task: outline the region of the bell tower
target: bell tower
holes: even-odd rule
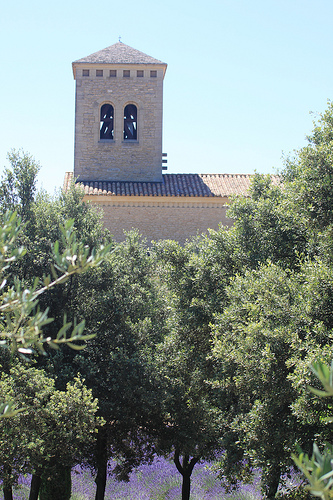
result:
[[[75,132],[74,167],[74,177],[81,181],[103,181],[162,182],[162,124],[163,102],[163,79],[168,65],[122,43],[122,41],[72,63],[74,78],[76,83]]]

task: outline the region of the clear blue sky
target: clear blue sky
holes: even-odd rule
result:
[[[191,0],[159,2],[150,0],[93,2],[89,0],[59,0],[52,2],[37,0],[18,0],[2,4],[0,19],[0,64],[1,78],[0,107],[0,168],[7,164],[6,155],[11,148],[22,148],[33,155],[41,164],[40,182],[50,192],[62,185],[65,171],[73,170],[74,105],[75,91],[71,62],[118,42],[119,35],[123,42],[168,64],[164,85],[163,150],[168,153],[168,173],[232,173],[271,172],[282,166],[282,152],[288,153],[305,145],[305,135],[311,131],[313,116],[309,112],[322,112],[333,95],[333,0],[209,0],[203,1]]]

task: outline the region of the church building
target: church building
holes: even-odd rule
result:
[[[182,243],[189,237],[206,232],[208,228],[218,229],[219,224],[228,225],[232,223],[226,216],[228,198],[233,194],[247,194],[251,175],[221,174],[166,174],[166,155],[162,150],[163,84],[167,64],[119,42],[72,63],[74,79],[76,84],[74,172],[66,172],[64,189],[74,180],[84,188],[84,201],[89,200],[103,208],[104,223],[118,241],[124,239],[124,232],[136,227],[148,241],[160,239],[174,239]]]

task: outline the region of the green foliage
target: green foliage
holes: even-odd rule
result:
[[[7,157],[10,163],[10,168],[6,168],[2,177],[0,185],[0,208],[2,213],[9,211],[17,211],[21,217],[23,221],[31,224],[32,220],[32,206],[36,190],[36,177],[40,167],[33,157],[21,151],[12,150]]]
[[[235,233],[240,247],[246,258],[243,263],[252,268],[257,267],[259,263],[263,263],[267,260],[294,269],[298,264],[299,256],[308,252],[307,245],[307,228],[305,219],[294,210],[290,199],[286,196],[282,185],[274,185],[270,176],[264,176],[257,174],[253,178],[248,197],[239,197],[234,199],[228,212],[228,216],[236,220],[232,229]]]
[[[332,371],[322,363],[333,357],[332,337],[333,327],[333,199],[332,195],[333,163],[333,106],[330,102],[327,111],[320,116],[307,146],[286,161],[282,185],[269,176],[255,175],[248,196],[233,199],[229,212],[235,223],[229,231],[222,228],[189,242],[183,247],[172,241],[156,242],[149,251],[136,231],[128,233],[124,242],[116,246],[102,227],[101,212],[82,201],[82,192],[73,186],[69,192],[50,197],[42,192],[35,196],[35,179],[38,168],[29,156],[13,152],[10,157],[11,169],[6,171],[0,189],[4,225],[0,232],[1,302],[0,341],[12,355],[11,363],[2,355],[3,372],[8,371],[16,353],[38,360],[55,379],[57,390],[53,387],[39,417],[39,428],[48,430],[35,436],[33,445],[22,433],[22,449],[11,448],[4,476],[10,485],[23,467],[21,459],[27,444],[29,460],[36,471],[43,466],[49,477],[56,474],[54,456],[37,454],[39,449],[48,450],[51,441],[65,468],[74,462],[72,458],[90,454],[80,441],[83,435],[68,424],[78,416],[83,423],[85,416],[67,384],[79,370],[100,403],[100,413],[107,423],[99,428],[97,452],[92,463],[97,469],[98,499],[102,497],[107,458],[113,453],[118,457],[118,476],[125,479],[133,466],[151,458],[154,453],[166,454],[173,452],[175,465],[183,476],[188,496],[191,471],[200,458],[212,458],[222,449],[221,474],[230,486],[250,476],[253,466],[262,468],[262,492],[265,498],[276,497],[281,474],[292,467],[291,454],[297,443],[305,450],[296,460],[318,493],[322,485],[330,493],[332,448],[323,445],[329,436],[330,399],[315,398],[315,394],[331,396]],[[15,396],[13,386],[7,385],[7,399],[1,410],[13,418],[0,421],[14,437],[15,421],[28,426],[24,408],[31,403]],[[18,216],[6,214],[7,207],[16,210],[24,220],[20,230]],[[287,498],[302,498],[300,491],[291,491]],[[57,349],[59,344],[68,344],[76,349]],[[315,438],[318,444],[311,457],[311,444]],[[107,248],[96,253],[93,248],[102,244]],[[77,433],[79,441],[69,438],[70,433]],[[307,369],[315,360],[314,374]],[[43,427],[47,411],[49,426]]]
[[[227,290],[229,305],[217,319],[215,327],[215,353],[220,363],[220,385],[228,387],[235,395],[233,411],[230,415],[230,428],[244,453],[243,459],[249,460],[252,465],[259,466],[263,471],[262,488],[277,489],[280,475],[288,466],[288,458],[298,432],[297,422],[289,406],[297,395],[288,378],[290,371],[288,362],[293,353],[293,337],[290,321],[294,314],[293,307],[298,288],[291,274],[272,264],[266,266],[262,266],[256,271],[247,271],[244,276],[236,276]],[[264,493],[270,498],[272,490]]]
[[[303,148],[296,154],[295,158],[290,158],[286,160],[286,166],[284,174],[286,180],[291,181],[292,195],[294,204],[297,209],[303,213],[309,222],[319,229],[323,229],[329,226],[333,223],[333,196],[332,192],[333,174],[333,139],[332,130],[333,104],[329,101],[328,106],[325,112],[319,115],[318,121],[314,123],[314,128],[312,134],[308,137],[309,145]]]
[[[86,332],[94,336],[87,344],[86,348],[78,353],[74,353],[63,350],[51,353],[48,367],[56,377],[59,387],[78,370],[85,375],[86,382],[99,400],[100,413],[107,422],[103,436],[104,443],[101,447],[104,461],[105,454],[117,453],[120,461],[116,471],[122,478],[127,476],[132,467],[152,456],[153,446],[147,439],[149,432],[153,430],[159,417],[159,409],[162,392],[157,383],[152,361],[155,344],[162,338],[165,331],[163,301],[159,294],[159,282],[155,272],[156,262],[137,232],[130,232],[123,243],[118,244],[98,268],[81,275],[71,284],[71,310],[79,319],[86,317]]]
[[[17,409],[16,407],[16,403],[15,401],[11,401],[9,402],[8,402],[0,404],[0,414],[3,418],[7,418],[12,417],[16,415],[20,412],[24,410],[22,409]]]
[[[159,242],[155,245],[160,279],[164,286],[164,295],[167,306],[167,331],[161,343],[157,344],[154,359],[154,369],[158,376],[160,385],[163,389],[163,398],[161,402],[161,413],[163,418],[157,437],[156,444],[158,453],[166,455],[173,453],[175,464],[183,479],[182,494],[183,499],[189,498],[191,473],[196,463],[202,458],[212,458],[221,447],[225,429],[225,415],[230,408],[230,402],[223,391],[210,383],[214,369],[211,358],[212,339],[210,325],[215,309],[221,310],[225,302],[224,288],[233,270],[235,258],[229,250],[232,246],[227,232],[222,229],[218,232],[212,232],[210,238],[191,242],[183,247],[172,241]]]
[[[298,466],[305,476],[309,483],[309,485],[304,488],[310,491],[312,495],[322,498],[324,500],[332,499],[333,479],[333,471],[332,467],[333,455],[333,445],[326,444],[322,454],[315,442],[313,448],[313,452],[311,459],[308,455],[301,452],[299,456],[293,455],[294,462]]]
[[[315,375],[319,380],[323,386],[324,390],[319,390],[310,386],[311,393],[312,392],[318,396],[323,397],[333,397],[333,360],[330,367],[325,364],[320,362],[316,362],[312,364],[312,370]]]
[[[96,419],[97,405],[97,400],[93,399],[91,391],[84,386],[82,380],[77,377],[73,383],[68,384],[65,391],[56,391],[54,385],[54,380],[47,377],[44,371],[33,367],[27,368],[19,364],[10,370],[9,374],[2,373],[0,381],[0,398],[10,397],[21,407],[21,411],[10,418],[0,420],[0,476],[3,481],[13,485],[19,474],[30,472],[39,475],[50,476],[59,466],[70,468],[76,464],[82,462],[91,451],[95,438],[96,425],[103,423]]]
[[[283,492],[278,492],[276,496],[277,500],[310,500],[312,497],[310,493],[304,489],[304,485],[302,482],[301,484],[297,486],[293,486],[289,488],[284,488]]]
[[[84,348],[84,342],[90,339],[91,335],[83,333],[84,327],[84,320],[77,324],[76,320],[68,322],[63,312],[63,323],[54,334],[45,336],[44,331],[53,320],[49,315],[48,306],[42,311],[39,307],[39,301],[52,290],[67,281],[73,276],[99,266],[110,250],[110,245],[102,246],[97,250],[77,241],[74,229],[74,220],[66,221],[59,227],[60,241],[56,241],[48,251],[52,255],[51,276],[46,274],[47,270],[43,266],[43,275],[34,278],[34,269],[30,269],[30,280],[20,278],[20,265],[31,253],[21,244],[22,234],[30,235],[27,224],[22,226],[20,217],[14,212],[5,212],[2,216],[2,224],[0,230],[0,311],[1,315],[0,326],[0,349],[9,349],[13,357],[17,353],[23,358],[27,359],[35,351],[45,354],[45,345],[56,349],[62,344],[66,344],[76,350]],[[24,177],[20,177],[14,168],[21,170],[27,167],[32,177],[37,171],[30,165],[31,159],[26,157],[20,159],[18,154],[10,156],[16,162],[13,168],[17,175],[17,195],[12,196],[12,205],[19,208],[20,199],[23,204],[29,202],[29,210],[32,210],[33,199],[28,197],[27,201],[23,203],[22,198],[24,194],[20,187],[20,183]],[[11,417],[19,410],[14,408],[14,403],[6,399],[1,405],[1,416]],[[8,205],[9,193],[4,193],[3,207]],[[26,216],[28,211],[22,208],[21,213]],[[26,237],[22,240],[28,241]]]
[[[60,228],[68,218],[74,220],[74,228],[82,243],[91,247],[101,244],[103,240],[108,234],[103,228],[102,219],[102,211],[98,207],[89,203],[83,202],[83,191],[77,186],[72,184],[66,192],[61,191],[52,197],[42,190],[37,194],[33,208],[36,221],[36,227],[35,229],[40,241],[34,242],[34,246],[38,249],[38,253],[48,250],[49,244],[61,239]]]
[[[333,445],[325,443],[323,450],[321,452],[316,443],[314,443],[311,457],[300,450],[298,455],[293,454],[293,459],[308,481],[309,485],[304,489],[309,490],[311,494],[324,500],[330,500],[333,496]],[[319,390],[310,386],[310,391],[320,397],[333,397],[333,360],[330,366],[323,362],[314,362],[311,368],[313,372],[322,385],[325,390]],[[332,416],[324,419],[325,422],[333,422]]]
[[[230,304],[217,319],[215,327],[215,352],[220,364],[220,382],[222,386],[229,385],[237,397],[237,406],[231,428],[246,458],[253,464],[260,466],[263,471],[262,484],[265,496],[269,497],[279,483],[279,474],[290,467],[289,457],[296,442],[308,450],[315,436],[322,441],[327,437],[327,429],[324,422],[328,411],[327,404],[314,402],[306,387],[315,381],[308,375],[308,365],[319,356],[325,358],[333,356],[330,344],[332,326],[330,321],[332,308],[330,297],[332,269],[326,264],[316,259],[299,264],[299,273],[271,264],[260,266],[258,270],[248,270],[245,275],[235,277],[227,291]],[[271,483],[271,492],[267,491]]]
[[[77,242],[73,227],[73,221],[68,221],[62,231],[64,251],[60,251],[58,242],[54,243],[53,250],[54,265],[52,269],[52,278],[45,275],[41,286],[39,279],[35,279],[32,287],[28,288],[19,280],[14,277],[12,286],[6,286],[10,276],[10,266],[17,258],[25,253],[25,248],[16,248],[16,239],[19,231],[20,221],[16,215],[7,212],[4,216],[4,223],[0,232],[0,271],[2,283],[0,302],[0,311],[2,315],[2,320],[0,338],[0,345],[9,347],[13,353],[18,352],[23,355],[30,355],[35,348],[44,354],[44,343],[56,348],[59,344],[66,343],[78,348],[75,342],[89,339],[83,335],[84,323],[74,326],[73,330],[68,334],[71,324],[65,323],[55,339],[43,336],[43,327],[52,321],[48,316],[48,309],[43,312],[36,310],[39,297],[47,291],[58,285],[65,282],[71,275],[80,273],[99,265],[109,250],[109,247],[102,247],[98,250],[90,251],[88,247]]]

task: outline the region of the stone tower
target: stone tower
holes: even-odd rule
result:
[[[121,181],[162,182],[162,131],[163,79],[168,65],[120,42],[104,49],[72,63],[74,77],[76,84],[74,177],[81,181]]]

